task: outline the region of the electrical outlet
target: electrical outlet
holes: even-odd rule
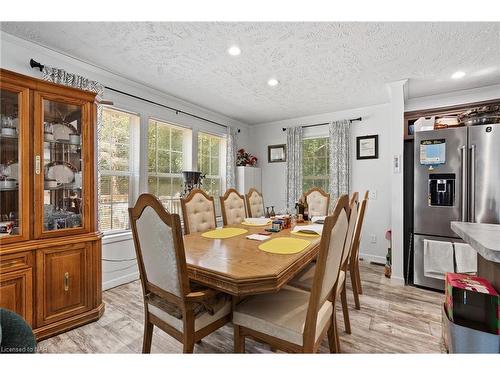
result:
[[[369,199],[372,200],[376,200],[377,198],[377,190],[369,190]]]
[[[370,236],[370,242],[374,244],[377,242],[377,236],[373,234]]]

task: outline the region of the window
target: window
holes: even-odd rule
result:
[[[113,109],[107,108],[103,110],[103,119],[99,140],[99,167],[101,175],[100,180],[99,211],[99,226],[101,231],[116,231],[129,229],[129,223],[128,210],[130,198],[132,194],[132,179],[134,172],[135,158],[133,146],[134,133],[139,122],[139,116]]]
[[[200,132],[198,135],[198,170],[206,175],[203,181],[203,188],[209,195],[214,197],[217,216],[220,216],[220,201],[218,198],[223,192],[222,180],[223,170],[225,166],[223,162],[225,159],[225,138]]]
[[[303,193],[314,187],[320,188],[326,192],[329,192],[329,145],[328,138],[311,138],[303,140],[303,187]]]
[[[185,150],[185,139],[191,137],[191,131],[171,124],[150,119],[148,129],[148,191],[157,196],[167,209],[173,213],[180,213],[180,196],[184,189],[181,171],[185,169]]]

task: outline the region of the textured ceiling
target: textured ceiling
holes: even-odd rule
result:
[[[500,23],[143,23],[80,23],[4,22],[0,27],[6,32],[68,54],[149,86],[247,123],[252,124],[382,103],[388,100],[385,83],[409,77],[409,97],[415,97],[500,83]],[[241,47],[242,55],[235,57],[229,56],[226,51],[233,43]],[[460,80],[450,80],[451,74],[458,70],[466,71],[466,77]],[[265,84],[270,77],[276,77],[281,83],[273,89]]]

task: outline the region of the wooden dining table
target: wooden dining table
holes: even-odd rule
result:
[[[201,232],[184,235],[184,246],[189,276],[190,280],[220,291],[239,297],[264,293],[276,292],[296,275],[316,257],[319,250],[320,236],[314,237],[307,237],[291,234],[291,229],[285,229],[277,233],[270,233],[270,238],[287,237],[294,237],[310,241],[309,246],[299,253],[291,254],[276,254],[263,251],[258,248],[263,241],[247,239],[247,235],[264,232],[265,226],[258,227],[242,225],[230,225],[225,227],[242,228],[248,230],[247,233],[224,239],[212,239],[203,237]]]

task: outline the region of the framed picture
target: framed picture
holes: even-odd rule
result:
[[[285,144],[282,144],[278,145],[269,145],[268,148],[268,162],[270,163],[281,162],[285,162],[286,160],[286,146]]]
[[[370,159],[378,159],[378,135],[370,135],[366,136],[361,136],[356,138],[356,152],[357,160]]]

